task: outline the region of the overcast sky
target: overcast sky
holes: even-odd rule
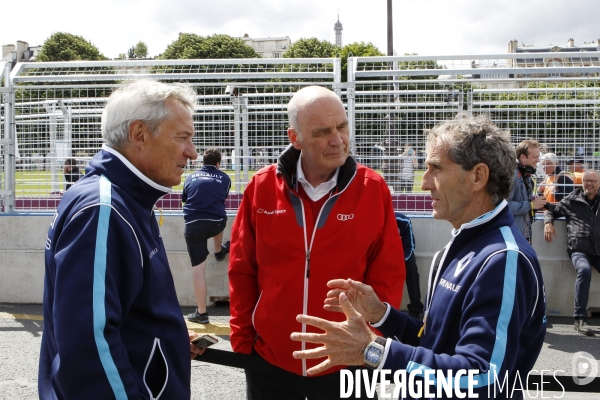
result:
[[[383,0],[218,0],[214,1],[198,0],[29,0],[23,3],[15,0],[4,0],[0,9],[0,41],[4,44],[13,44],[20,39],[32,45],[42,44],[52,32],[63,31],[82,36],[96,45],[106,57],[115,58],[140,40],[148,44],[149,56],[159,55],[182,32],[206,35],[217,33],[238,36],[246,33],[253,37],[270,37],[289,36],[293,42],[301,38],[316,37],[334,42],[333,26],[337,19],[338,8],[343,28],[343,44],[359,41],[372,42],[385,54],[387,47],[386,18],[387,2]],[[572,37],[577,45],[600,38],[600,0],[393,0],[394,46],[397,54],[414,53],[427,55],[505,53],[509,40],[516,39],[521,43],[541,45],[561,45]]]

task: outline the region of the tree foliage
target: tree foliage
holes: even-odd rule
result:
[[[148,48],[147,44],[141,41],[137,41],[139,42],[135,45],[134,50],[135,58],[147,58],[148,54]]]
[[[286,58],[327,58],[336,56],[340,51],[339,47],[338,47],[326,40],[321,40],[314,38],[304,38],[300,39],[291,45],[287,51],[282,56]]]
[[[370,42],[366,43],[364,42],[355,42],[345,45],[341,50],[340,48],[339,54],[341,58],[342,68],[342,81],[345,82],[347,81],[347,61],[349,56],[357,57],[376,56],[385,56],[375,45]]]
[[[106,60],[107,58],[100,52],[98,48],[89,41],[80,36],[64,32],[56,32],[46,39],[40,52],[37,57],[37,61],[45,62],[52,61],[93,60]]]
[[[133,46],[131,46],[128,50],[127,54],[127,58],[130,59],[135,59],[136,57],[135,51],[135,47]]]
[[[158,58],[163,59],[218,59],[241,58],[256,58],[260,57],[253,48],[247,45],[240,39],[234,38],[228,35],[218,34],[210,36],[201,36],[191,33],[180,33],[178,39],[171,43],[166,49]]]

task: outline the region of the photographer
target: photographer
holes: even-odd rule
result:
[[[531,176],[535,174],[540,155],[539,143],[534,140],[525,140],[517,146],[516,151],[517,163],[513,180],[512,188],[508,200],[508,206],[514,217],[514,224],[531,244],[532,230],[532,224],[535,219],[535,210],[543,208],[546,204],[546,200],[545,196],[533,196],[534,188],[534,183]]]

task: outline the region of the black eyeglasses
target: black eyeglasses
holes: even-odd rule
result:
[[[584,180],[586,179],[582,180],[582,181],[584,184],[587,183],[596,183],[599,181],[595,180]]]

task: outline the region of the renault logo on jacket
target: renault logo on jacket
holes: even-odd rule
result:
[[[354,218],[354,214],[337,214],[337,219],[341,221],[346,221],[350,220]]]

